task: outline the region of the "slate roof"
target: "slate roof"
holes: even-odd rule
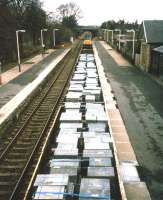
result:
[[[163,53],[163,45],[161,46],[153,49],[153,50],[160,53]]]
[[[144,20],[143,23],[145,38],[147,43],[163,43],[163,20]]]

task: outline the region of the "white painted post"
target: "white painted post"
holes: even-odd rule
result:
[[[2,63],[0,61],[0,86],[2,83]]]
[[[20,55],[19,41],[19,32],[25,33],[24,32],[26,31],[24,30],[17,30],[16,33],[17,47],[17,52],[18,62],[19,72],[21,72],[21,68]]]

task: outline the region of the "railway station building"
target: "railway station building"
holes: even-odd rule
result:
[[[144,71],[156,74],[160,71],[158,69],[158,65],[154,64],[158,58],[159,57],[161,57],[157,54],[162,55],[158,53],[158,50],[156,49],[162,45],[163,45],[163,20],[144,20],[141,25],[140,29],[138,33],[137,52],[135,58],[136,58],[135,61],[136,65],[142,69]]]

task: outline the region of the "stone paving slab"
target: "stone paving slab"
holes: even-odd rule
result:
[[[133,183],[126,183],[124,184],[128,199],[131,200],[148,200],[150,199],[150,195],[147,188],[146,184],[143,182],[135,182]]]

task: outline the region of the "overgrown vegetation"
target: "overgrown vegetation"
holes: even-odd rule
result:
[[[126,29],[135,29],[133,30],[138,31],[140,25],[139,25],[137,21],[133,22],[127,22],[124,20],[120,20],[116,21],[112,20],[108,20],[108,21],[102,23],[101,28],[114,30],[115,29],[119,29],[123,32],[121,33],[125,33],[126,31]]]

